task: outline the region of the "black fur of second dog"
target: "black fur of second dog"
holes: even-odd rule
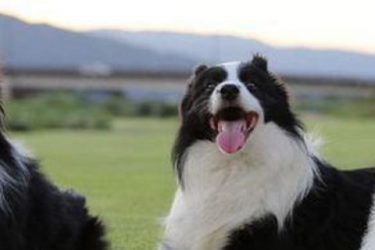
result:
[[[37,162],[22,154],[6,137],[2,128],[0,134],[0,250],[102,250],[107,249],[107,243],[104,237],[105,233],[104,227],[98,218],[90,215],[86,206],[84,197],[71,191],[61,191],[49,181],[45,177],[40,171]]]

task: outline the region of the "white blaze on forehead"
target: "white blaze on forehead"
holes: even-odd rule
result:
[[[227,74],[227,77],[225,81],[226,82],[240,82],[239,78],[238,77],[238,70],[241,63],[242,62],[230,62],[222,64],[218,65],[223,68],[224,68]]]
[[[251,111],[255,112],[259,115],[261,120],[263,117],[263,111],[259,102],[257,98],[251,93],[249,91],[245,85],[241,81],[239,78],[239,70],[242,63],[240,62],[230,62],[218,65],[218,66],[224,69],[227,75],[226,79],[222,82],[216,86],[210,98],[210,104],[209,109],[212,114],[214,114],[224,107],[223,101],[220,94],[220,90],[224,85],[229,84],[233,84],[237,85],[240,91],[239,97],[237,102],[239,107],[243,108],[247,112],[251,112]]]

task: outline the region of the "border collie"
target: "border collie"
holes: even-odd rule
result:
[[[213,67],[199,66],[192,76],[180,108],[181,123],[173,151],[174,163],[179,182],[179,186],[170,212],[166,220],[165,237],[160,247],[163,250],[360,250],[375,250],[375,214],[374,201],[375,171],[371,169],[348,171],[339,171],[320,158],[309,139],[304,134],[303,126],[290,109],[287,92],[284,84],[269,71],[266,59],[260,56],[255,56],[251,61],[227,63]]]
[[[84,197],[70,191],[62,192],[45,178],[40,172],[37,162],[32,159],[6,137],[2,128],[0,131],[0,250],[102,250],[106,249],[106,242],[104,239],[104,228],[98,218],[90,216],[85,205],[85,201]]]

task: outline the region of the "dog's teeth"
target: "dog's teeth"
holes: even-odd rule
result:
[[[241,132],[245,131],[247,127],[247,124],[245,123],[241,125]]]
[[[216,124],[214,119],[213,118],[209,120],[209,122],[211,129],[216,130],[217,128]]]
[[[252,117],[251,122],[251,128],[253,128],[255,126],[256,122],[256,117],[254,117],[256,116]]]
[[[222,132],[222,124],[220,122],[217,124],[217,128],[218,132]]]

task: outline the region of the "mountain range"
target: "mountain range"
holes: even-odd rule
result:
[[[163,72],[167,73],[184,72],[190,69],[195,62],[189,59],[166,53],[160,53],[151,49],[101,38],[96,38],[84,33],[65,30],[42,24],[30,24],[9,16],[0,15],[0,60],[5,67],[16,70],[75,70],[97,65],[104,65],[114,71],[139,72]]]
[[[312,49],[300,47],[296,48],[276,47],[258,40],[233,36],[215,35],[202,35],[183,33],[161,32],[132,32],[120,30],[98,30],[79,32],[58,28],[44,24],[31,24],[10,16],[0,15],[0,61],[7,68],[18,70],[75,70],[97,65],[102,65],[115,72],[185,73],[189,72],[193,66],[201,63],[214,64],[225,61],[248,60],[253,54],[260,53],[269,59],[271,69],[280,74],[293,76],[306,77],[353,78],[364,80],[375,80],[375,55],[347,51]]]
[[[315,77],[344,78],[375,79],[375,55],[336,50],[323,50],[303,48],[295,48],[275,47],[257,40],[231,36],[224,36],[214,35],[208,36],[162,32],[130,32],[115,30],[97,30],[89,33],[96,37],[108,38],[117,41],[149,48],[160,53],[172,53],[191,58],[202,62],[213,63],[240,60],[247,60],[254,54],[259,53],[267,57],[273,70],[284,75]]]

